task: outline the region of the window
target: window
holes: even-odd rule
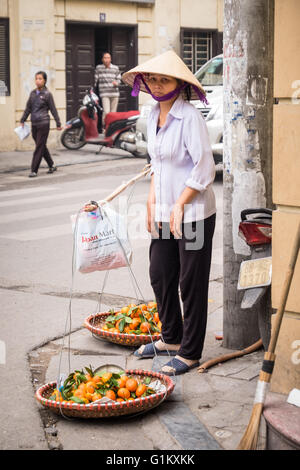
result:
[[[10,86],[9,53],[9,18],[0,18],[0,96],[6,96],[10,95]]]
[[[182,56],[183,60],[193,73],[194,73],[204,64],[212,57],[212,32],[196,32],[192,31],[184,30],[182,40]]]

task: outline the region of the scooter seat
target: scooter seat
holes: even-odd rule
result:
[[[132,110],[134,111],[122,112],[111,112],[106,115],[105,120],[105,128],[107,129],[111,123],[115,122],[116,121],[129,119],[128,118],[133,116],[137,116],[141,113],[137,110]]]

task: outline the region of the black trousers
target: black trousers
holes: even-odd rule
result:
[[[32,125],[32,136],[35,142],[36,146],[33,155],[31,166],[31,171],[37,173],[42,159],[44,157],[50,169],[54,164],[49,151],[46,145],[48,136],[49,135],[50,125],[51,124],[47,123],[36,126]]]
[[[182,224],[182,238],[176,238],[169,232],[169,223],[163,223],[162,228],[158,230],[160,237],[151,239],[150,248],[150,280],[156,298],[158,311],[162,325],[162,338],[165,343],[172,344],[181,344],[178,354],[184,358],[193,360],[201,358],[205,338],[207,319],[208,293],[210,268],[211,264],[212,242],[215,226],[216,214],[201,221]],[[183,322],[178,290],[179,285],[183,307]]]

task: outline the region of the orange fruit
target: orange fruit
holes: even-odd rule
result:
[[[121,313],[126,314],[128,313],[129,309],[129,308],[127,305],[125,308],[124,306],[121,310]]]
[[[157,307],[157,303],[155,302],[149,302],[147,306],[148,306],[149,309],[156,307]]]
[[[123,333],[125,333],[130,334],[131,332],[130,326],[126,326],[124,329]]]
[[[129,324],[129,328],[132,330],[136,330],[141,322],[139,318],[134,318],[132,322]]]
[[[78,386],[78,390],[82,391],[84,394],[86,391],[86,383],[82,383]]]
[[[90,381],[94,378],[88,373],[86,374],[85,375],[85,376],[88,382],[89,381]]]
[[[94,381],[89,381],[86,385],[86,392],[92,394],[94,393],[95,389],[95,385]]]
[[[108,372],[104,373],[102,376],[102,380],[104,383],[108,382],[111,378],[112,377],[112,373]]]
[[[159,321],[159,316],[158,312],[155,312],[153,318],[154,316],[154,320],[157,324],[160,320]]]
[[[130,396],[130,391],[126,388],[120,388],[117,393],[118,397],[125,399],[128,399]]]
[[[162,324],[160,320],[157,325],[159,329],[160,331],[162,327]]]
[[[138,305],[139,309],[143,310],[147,310],[147,305],[145,304],[140,304]]]
[[[120,378],[120,379],[117,380],[119,384],[120,389],[121,388],[124,388],[126,385],[127,380],[129,379],[128,376],[124,375],[123,374]]]
[[[130,378],[129,378],[126,383],[126,388],[131,392],[135,392],[138,387],[138,383],[136,379]]]
[[[93,377],[93,382],[96,384],[100,383],[102,381],[100,376],[96,375]]]
[[[74,391],[73,394],[75,397],[82,398],[85,396],[85,393],[79,389],[78,389]]]
[[[117,398],[116,401],[119,402],[123,402],[126,401],[122,398]]]
[[[113,400],[116,400],[116,396],[113,390],[107,390],[105,394],[105,396]]]
[[[85,396],[85,398],[86,398],[90,401],[92,401],[93,395],[93,393],[91,393],[87,392]]]
[[[101,395],[100,395],[96,393],[95,392],[92,396],[92,400],[93,402],[98,400],[101,399]]]
[[[130,397],[126,400],[129,401],[133,401],[135,399],[132,397]]]
[[[149,331],[151,327],[149,323],[147,322],[143,322],[142,324],[141,322],[140,329],[143,333],[149,333]]]
[[[147,389],[147,388],[145,384],[139,384],[137,388],[135,393],[137,397],[139,397],[143,395]]]

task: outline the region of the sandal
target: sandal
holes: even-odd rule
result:
[[[159,350],[155,347],[155,343],[149,343],[145,345],[145,346],[142,353],[139,353],[139,350],[136,350],[133,355],[139,358],[152,358],[156,356],[156,355],[161,356],[174,356],[179,353],[177,352],[179,351],[175,351]]]
[[[160,369],[160,373],[170,376],[183,374],[194,368],[199,366],[199,362],[197,362],[189,366],[187,364],[180,360],[176,358],[172,358],[169,362],[165,364],[162,368],[166,366],[170,367],[174,370],[172,371],[166,372]]]

